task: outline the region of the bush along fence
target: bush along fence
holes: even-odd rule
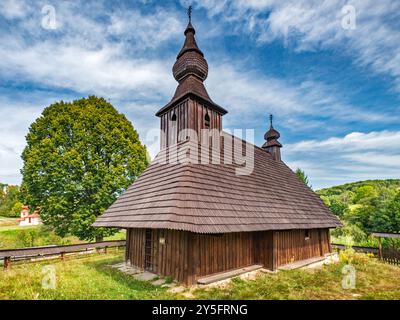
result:
[[[382,248],[381,246],[377,248],[375,247],[370,247],[352,246],[352,249],[356,251],[356,252],[371,253],[378,257],[378,258],[384,262],[391,264],[398,265],[400,266],[400,251],[396,249],[392,248]],[[332,248],[335,249],[340,250],[344,250],[347,246],[340,244],[332,244]]]
[[[0,250],[0,259],[4,259],[4,269],[10,268],[12,261],[26,260],[28,259],[53,256],[60,256],[61,260],[64,260],[66,254],[71,254],[83,252],[87,252],[96,249],[104,249],[104,252],[107,253],[107,248],[117,247],[116,248],[125,246],[125,240],[115,240],[111,241],[105,241],[101,242],[89,243],[70,245],[59,246],[37,247],[26,248],[20,249]]]

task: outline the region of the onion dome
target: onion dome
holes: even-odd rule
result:
[[[180,83],[189,75],[193,75],[202,81],[206,80],[208,73],[208,65],[201,50],[198,47],[195,38],[195,30],[192,25],[190,20],[184,33],[186,38],[184,44],[177,57],[177,59],[173,67],[173,74],[175,79]]]
[[[282,147],[278,140],[280,137],[280,133],[275,129],[274,129],[272,121],[273,119],[272,113],[270,116],[270,129],[265,133],[264,138],[267,141],[263,144],[262,148],[266,149],[274,146],[281,147]]]
[[[174,78],[178,81],[179,84],[176,89],[175,93],[170,102],[159,110],[155,115],[160,116],[172,107],[181,101],[189,95],[194,96],[204,104],[223,115],[227,113],[225,109],[214,103],[208,94],[203,82],[205,81],[208,75],[208,65],[203,53],[199,48],[196,42],[195,35],[196,32],[191,21],[191,7],[189,7],[188,14],[189,19],[188,24],[184,32],[185,38],[183,46],[177,55],[177,59],[172,69]]]

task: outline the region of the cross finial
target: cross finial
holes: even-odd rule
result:
[[[272,122],[273,124],[273,116],[271,113],[269,116],[270,124],[271,128],[273,126]]]
[[[192,7],[191,4],[188,8],[187,15],[188,13],[189,23],[191,23],[192,11]]]

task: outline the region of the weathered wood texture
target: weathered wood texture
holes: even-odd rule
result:
[[[253,239],[253,233],[228,233],[226,234],[210,235],[196,234],[194,237],[195,245],[198,249],[195,253],[195,258],[197,262],[195,273],[196,277],[208,275],[215,273],[247,266],[254,264],[253,249],[254,242]]]
[[[144,255],[145,233],[145,229],[128,229],[126,239],[126,261],[133,265],[142,269],[144,269]]]
[[[160,116],[161,130],[164,134],[161,138],[161,149],[175,144],[186,139],[186,133],[183,129],[190,129],[197,134],[198,141],[202,141],[201,130],[206,128],[205,117],[208,113],[210,120],[208,129],[222,130],[222,118],[221,114],[195,100],[187,99]],[[214,138],[216,142],[220,137],[216,136]]]
[[[306,236],[306,230],[295,230],[274,232],[274,237],[276,237],[276,261],[275,267],[296,261],[307,259],[314,257],[322,256],[327,253],[331,252],[329,240],[329,229],[310,229],[308,235],[308,239]]]
[[[269,269],[274,269],[281,265],[300,260],[321,256],[329,252],[329,229],[317,229],[309,231],[309,239],[305,240],[305,230],[249,232],[218,234],[200,234],[183,231],[163,229],[151,229],[150,238],[146,239],[146,229],[128,229],[127,235],[126,258],[131,264],[142,269],[146,269],[162,276],[169,276],[183,283],[192,284],[200,277],[256,264],[260,264]],[[151,253],[145,249],[145,244],[151,245]]]

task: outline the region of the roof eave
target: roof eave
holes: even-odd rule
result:
[[[208,100],[193,92],[188,92],[171,101],[166,105],[159,110],[155,115],[159,117],[167,111],[168,109],[184,100],[189,97],[191,98],[195,98],[205,105],[216,111],[222,115],[224,115],[228,112],[224,108],[213,102]]]

